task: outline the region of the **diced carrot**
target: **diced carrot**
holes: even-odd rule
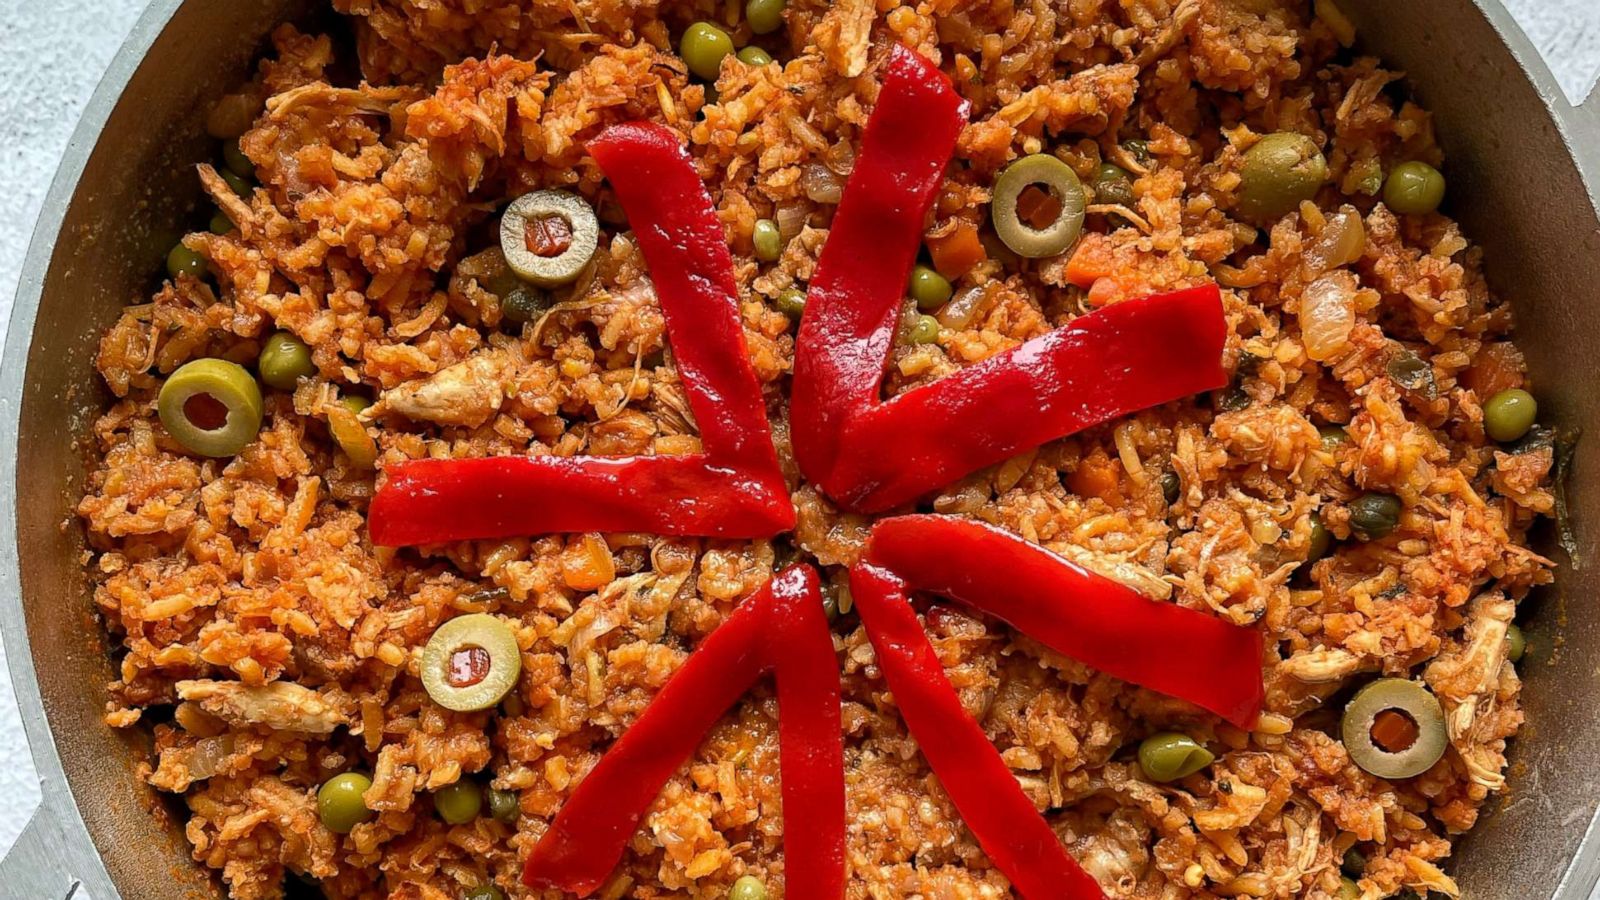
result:
[[[1088,292],[1087,301],[1091,307],[1098,308],[1108,305],[1122,298],[1125,293],[1124,286],[1114,278],[1107,276],[1095,280]]]
[[[931,238],[926,242],[934,268],[945,278],[954,279],[965,274],[987,259],[987,254],[979,238],[977,226],[963,220],[949,233],[937,238]]]
[[[1509,342],[1497,342],[1484,346],[1471,367],[1464,372],[1461,378],[1462,385],[1474,391],[1480,401],[1485,401],[1501,391],[1522,386],[1525,364],[1522,352]]]
[[[1090,288],[1098,279],[1111,275],[1114,269],[1114,261],[1110,244],[1102,236],[1091,233],[1084,236],[1067,265],[1066,276],[1068,282],[1082,288]]]
[[[567,546],[562,561],[563,579],[569,588],[588,591],[595,590],[613,581],[616,573],[614,560],[608,545],[599,534],[590,533],[581,536]]]
[[[1121,463],[1111,459],[1101,448],[1097,448],[1079,462],[1078,467],[1068,476],[1068,488],[1084,497],[1097,497],[1114,506],[1122,502],[1118,471]]]

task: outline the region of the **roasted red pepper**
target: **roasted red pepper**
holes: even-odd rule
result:
[[[985,362],[880,404],[879,388],[901,310],[905,283],[921,239],[924,219],[967,114],[965,106],[942,74],[905,49],[896,49],[811,285],[797,352],[790,409],[795,458],[805,475],[841,504],[860,513],[886,510],[1032,447],[1122,415],[1227,384],[1221,358],[1227,327],[1215,285],[1108,307]]]
[[[1112,676],[1195,704],[1247,730],[1254,725],[1263,701],[1261,636],[1257,629],[1238,626],[1210,614],[1151,599],[1012,534],[981,523],[949,517],[916,515],[882,520],[873,527],[865,554],[866,561],[896,574],[915,589],[945,596],[997,617],[1049,647]]]
[[[791,401],[795,459],[809,480],[827,486],[824,477],[848,442],[844,430],[852,418],[875,402],[927,213],[968,113],[968,104],[956,95],[948,78],[920,56],[899,45],[891,53],[881,88],[808,291],[807,305],[798,337]]]
[[[874,649],[876,662],[920,751],[990,860],[1027,900],[1096,900],[1103,896],[1098,884],[1073,861],[1055,832],[1035,808],[978,723],[966,712],[908,601],[908,586],[891,572],[865,562],[852,569],[851,584],[856,605]]]
[[[649,268],[686,395],[700,431],[703,453],[682,457],[568,458],[549,456],[459,460],[416,460],[391,465],[368,513],[372,539],[380,545],[405,545],[566,531],[645,531],[660,534],[753,538],[767,537],[793,527],[794,513],[774,450],[761,389],[747,355],[730,252],[710,197],[674,132],[660,126],[635,122],[611,127],[587,146],[606,173],[628,217]]]
[[[785,827],[785,896],[799,900],[839,900],[845,885],[845,796],[837,661],[819,595],[816,574],[808,565],[788,568],[740,606],[696,648],[641,715],[583,779],[529,856],[523,876],[526,885],[586,896],[603,885],[665,783],[701,743],[709,729],[765,671],[775,672],[779,702],[780,778]]]

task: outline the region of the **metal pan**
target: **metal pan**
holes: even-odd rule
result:
[[[105,398],[91,368],[96,342],[124,304],[145,296],[198,191],[190,164],[211,154],[196,113],[242,78],[273,24],[309,15],[310,0],[262,0],[250,3],[157,0],[141,19],[90,103],[47,198],[20,282],[0,382],[0,613],[10,670],[43,790],[43,804],[0,869],[0,896],[27,900],[216,897],[218,888],[190,858],[177,811],[143,784],[135,768],[147,758],[148,739],[135,730],[116,732],[101,722],[112,662],[96,624],[72,511],[84,474],[82,439]],[[1490,282],[1517,305],[1519,338],[1540,389],[1541,406],[1559,423],[1587,431],[1572,469],[1569,500],[1583,561],[1562,560],[1556,585],[1535,602],[1529,628],[1540,650],[1525,667],[1528,726],[1514,748],[1510,790],[1459,848],[1453,868],[1469,898],[1588,898],[1600,874],[1596,811],[1600,803],[1600,716],[1590,699],[1600,695],[1600,618],[1590,611],[1600,588],[1593,537],[1600,524],[1600,343],[1600,227],[1593,188],[1600,183],[1600,102],[1571,107],[1539,56],[1495,0],[1340,0],[1360,26],[1366,50],[1405,70],[1420,101],[1434,111],[1448,156],[1452,210],[1485,250]]]

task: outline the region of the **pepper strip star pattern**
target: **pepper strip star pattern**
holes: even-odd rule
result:
[[[795,515],[774,449],[761,390],[746,349],[730,252],[710,197],[675,133],[661,125],[632,123],[612,127],[588,144],[624,207],[652,277],[685,393],[700,431],[704,453],[685,456],[592,457],[516,456],[452,460],[414,460],[391,464],[369,510],[369,529],[375,544],[395,546],[561,532],[630,532],[730,538],[766,538],[794,527]]]
[[[841,502],[869,511],[895,505],[1018,451],[1091,424],[1224,383],[1220,357],[1226,328],[1215,286],[1121,304],[1085,317],[990,361],[880,405],[876,395],[921,223],[967,111],[942,74],[908,50],[896,47],[824,257],[802,331],[792,408],[801,467]],[[395,544],[581,530],[642,530],[665,534],[760,537],[789,529],[794,521],[742,336],[728,251],[703,186],[673,133],[655,125],[615,126],[590,145],[630,214],[653,276],[706,452],[693,458],[421,460],[393,465],[370,513],[374,542]],[[1023,541],[982,525],[939,517],[905,517],[880,523],[852,577],[865,626],[911,731],[981,845],[1026,897],[1088,900],[1102,895],[1030,803],[979,725],[964,713],[907,599],[916,587],[944,594],[995,615],[1048,645],[1131,682],[1190,700],[1243,726],[1255,719],[1261,698],[1259,637],[1200,613],[1152,602]],[[836,661],[812,570],[802,565],[780,574],[705,639],[637,721],[587,775],[528,857],[525,882],[587,896],[604,883],[661,787],[731,704],[765,671],[777,671],[784,817],[806,826],[786,830],[786,895],[803,900],[833,900],[843,895],[845,812]],[[874,459],[890,439],[901,448],[888,472]]]
[[[794,900],[835,900],[843,896],[845,881],[845,796],[837,661],[813,569],[802,564],[785,570],[737,608],[693,652],[634,723],[587,774],[537,844],[525,865],[524,881],[529,887],[558,889],[584,897],[602,886],[668,778],[689,758],[710,729],[765,671],[775,673],[779,705],[780,768],[784,823],[786,896]]]
[[[884,511],[1043,443],[1145,408],[1227,384],[1221,356],[1228,329],[1215,284],[1107,307],[997,356],[882,403],[877,399],[925,218],[968,111],[944,75],[905,48],[896,48],[811,284],[798,344],[791,400],[791,431],[796,460],[805,476],[845,508],[864,513]]]

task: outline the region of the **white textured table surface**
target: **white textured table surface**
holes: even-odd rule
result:
[[[145,4],[143,0],[0,0],[0,121],[6,124],[6,143],[0,154],[0,334],[3,340],[19,270],[39,207],[56,167],[57,159],[98,79]],[[1600,4],[1590,0],[1504,0],[1551,64],[1570,97],[1582,97],[1600,71]],[[0,664],[0,854],[10,847],[38,800],[39,792],[17,717],[9,676]]]

